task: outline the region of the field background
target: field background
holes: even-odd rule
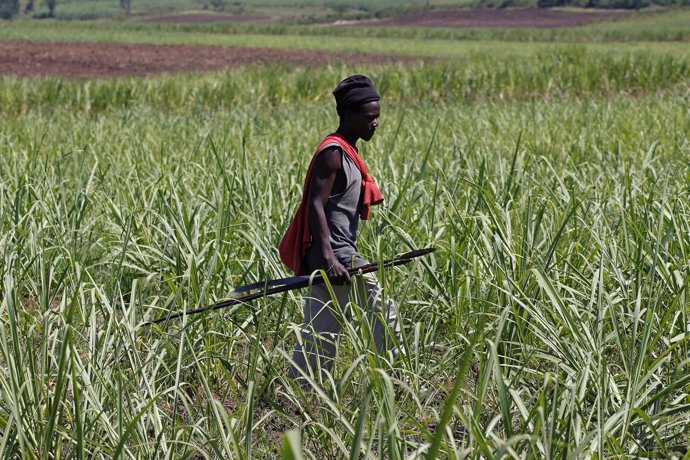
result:
[[[690,45],[689,10],[643,10],[577,27],[482,28],[374,26],[368,21],[395,16],[389,1],[368,12],[349,2],[290,4],[277,1],[250,8],[228,3],[221,13],[190,2],[135,2],[129,16],[114,2],[90,2],[94,12],[75,0],[58,3],[56,15],[91,20],[33,19],[27,13],[0,23],[0,404],[0,458],[311,458],[315,459],[512,458],[690,458],[690,320],[687,304],[690,256]],[[359,245],[364,257],[378,260],[428,245],[438,248],[432,256],[380,274],[387,293],[399,303],[405,354],[396,358],[373,354],[365,318],[356,302],[341,309],[348,318],[338,348],[338,364],[331,375],[311,374],[303,387],[284,377],[300,323],[303,290],[143,329],[142,322],[224,300],[236,285],[288,275],[275,249],[297,205],[308,158],[319,140],[338,125],[330,92],[338,80],[354,72],[371,75],[382,95],[381,129],[360,150],[387,200],[362,227]],[[270,21],[235,19],[212,23],[148,22],[154,16],[185,14],[271,16]],[[190,56],[220,55],[212,70]],[[368,22],[341,26],[329,24],[337,16]],[[166,62],[183,58],[184,66],[172,69]]]

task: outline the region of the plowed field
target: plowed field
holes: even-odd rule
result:
[[[53,75],[74,78],[132,76],[146,76],[164,73],[194,72],[212,71],[249,64],[278,63],[302,66],[318,66],[340,61],[351,63],[416,62],[420,59],[393,56],[317,51],[294,51],[273,49],[208,46],[84,43],[30,42],[24,41],[0,41],[0,75],[41,76]]]
[[[158,23],[198,24],[221,22],[263,22],[270,21],[272,18],[268,16],[249,16],[239,15],[217,14],[184,14],[182,15],[172,15],[155,17],[146,19],[145,22]]]
[[[594,11],[578,12],[544,9],[473,9],[460,10],[434,11],[376,21],[368,21],[361,25],[374,26],[444,27],[475,28],[548,28],[571,27],[583,25],[598,20],[630,16],[630,12],[610,11]]]

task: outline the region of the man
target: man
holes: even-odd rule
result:
[[[370,141],[379,125],[380,109],[380,97],[369,77],[354,74],[340,82],[333,92],[340,121],[337,131],[324,139],[317,148],[307,172],[302,201],[296,215],[280,245],[281,259],[299,276],[320,269],[324,270],[332,284],[336,305],[325,285],[313,286],[309,297],[305,301],[301,344],[297,344],[289,374],[293,378],[310,371],[332,368],[337,336],[341,329],[339,307],[345,307],[351,293],[358,293],[361,306],[366,309],[371,336],[379,353],[385,349],[387,334],[392,333],[398,343],[399,333],[395,304],[389,300],[383,304],[381,288],[375,275],[365,275],[356,280],[351,280],[347,268],[365,265],[356,247],[356,242],[359,219],[369,219],[371,206],[382,203],[383,197],[371,178],[356,148],[357,140]]]

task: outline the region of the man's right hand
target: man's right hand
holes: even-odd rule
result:
[[[331,262],[327,262],[323,268],[325,270],[328,277],[331,282],[336,285],[350,284],[351,280],[350,275],[347,269],[341,263],[336,260]]]

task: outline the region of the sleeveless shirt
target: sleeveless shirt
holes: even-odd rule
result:
[[[354,267],[364,265],[365,261],[360,257],[356,246],[356,242],[360,213],[362,182],[362,174],[352,159],[341,151],[342,171],[345,178],[345,186],[342,192],[330,196],[325,207],[325,215],[329,228],[329,239],[334,255],[338,261],[346,267]],[[308,251],[307,260],[310,271],[322,265],[320,249],[313,246]],[[333,147],[328,145],[323,148]]]
[[[332,196],[330,217],[335,226],[346,230],[339,235],[329,229],[329,244],[332,240],[335,249],[336,257],[347,266],[359,266],[366,263],[357,255],[356,238],[358,221],[357,214],[363,221],[371,217],[371,207],[382,203],[384,198],[368,172],[355,147],[351,145],[339,134],[331,133],[322,140],[307,169],[302,196],[302,200],[278,247],[281,259],[296,275],[304,275],[317,268],[323,267],[323,260],[318,252],[310,249],[312,245],[312,235],[309,222],[308,197],[312,170],[316,156],[327,147],[337,146],[341,151],[341,160],[346,157],[349,161],[342,161],[342,173],[346,178],[345,190],[341,193]],[[349,206],[343,197],[347,194],[349,181],[356,182],[357,174],[361,180],[360,196],[351,200]],[[354,214],[346,212],[355,202]],[[341,235],[345,235],[345,245],[339,244]],[[338,216],[345,217],[345,224]],[[334,206],[334,204],[343,204],[343,206]],[[351,172],[356,169],[356,173]]]

